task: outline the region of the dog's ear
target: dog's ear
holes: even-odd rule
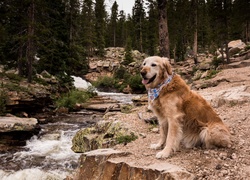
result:
[[[163,63],[164,67],[169,75],[172,75],[172,69],[168,58],[162,58]]]

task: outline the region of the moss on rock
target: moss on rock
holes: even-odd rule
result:
[[[80,153],[101,148],[108,148],[120,143],[127,143],[137,139],[137,137],[134,132],[132,132],[128,129],[124,127],[123,128],[122,122],[118,121],[99,121],[94,127],[81,129],[77,132],[72,141],[73,144],[72,149],[75,152]]]

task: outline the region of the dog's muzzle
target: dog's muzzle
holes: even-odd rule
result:
[[[147,73],[143,71],[141,71],[142,80],[142,84],[144,84],[145,85],[150,83],[154,81],[156,77],[157,74],[156,73],[153,77],[149,78],[146,78],[146,75]]]

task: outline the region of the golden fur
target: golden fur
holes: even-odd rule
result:
[[[185,147],[190,148],[198,145],[202,145],[207,148],[211,148],[215,146],[220,147],[228,147],[230,144],[230,134],[228,129],[206,100],[198,94],[190,89],[183,79],[178,75],[174,75],[171,81],[161,89],[159,97],[154,100],[149,100],[149,107],[158,118],[160,129],[160,139],[158,143],[150,146],[154,149],[159,149],[163,148],[163,150],[157,153],[156,158],[167,158],[172,152],[178,150],[181,140]],[[152,56],[145,59],[142,65],[141,74],[143,79],[142,82],[148,90],[149,89],[155,88],[160,84],[170,75],[172,75],[172,71],[168,59],[156,56]]]

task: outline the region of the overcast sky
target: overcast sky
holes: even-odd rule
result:
[[[124,10],[126,14],[132,14],[132,7],[134,6],[135,0],[116,0],[116,1],[118,5],[118,11],[123,10]],[[107,11],[110,12],[110,10],[115,0],[105,0],[107,7]]]

